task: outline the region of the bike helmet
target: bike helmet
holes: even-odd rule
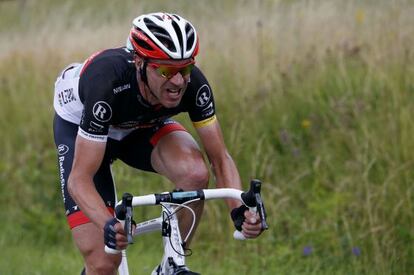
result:
[[[193,58],[198,54],[199,43],[196,30],[190,22],[176,14],[162,13],[152,13],[139,16],[133,20],[133,26],[127,41],[127,48],[137,54],[141,57],[147,59],[173,59],[177,60],[184,59]]]

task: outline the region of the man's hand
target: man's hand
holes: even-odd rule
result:
[[[242,231],[243,235],[247,238],[255,238],[259,236],[262,232],[263,231],[261,227],[261,221],[260,217],[258,213],[253,213],[249,211],[245,211],[244,213],[245,219],[242,226]]]
[[[247,238],[255,238],[259,236],[262,232],[261,224],[261,220],[259,214],[250,212],[246,206],[243,205],[239,207],[232,210],[231,215],[234,223],[237,230],[242,231],[243,235]]]
[[[110,248],[118,250],[124,250],[128,246],[128,242],[126,234],[123,227],[119,221],[115,218],[111,218],[113,219],[108,220],[105,225],[104,228],[104,239],[105,245],[109,247]]]

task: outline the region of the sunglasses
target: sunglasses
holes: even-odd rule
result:
[[[156,72],[161,76],[165,78],[170,79],[176,75],[178,73],[179,73],[184,77],[189,75],[194,67],[194,61],[190,61],[192,62],[184,65],[178,65],[151,63],[149,61],[148,65],[155,69]]]

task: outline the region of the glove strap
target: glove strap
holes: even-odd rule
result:
[[[115,224],[120,222],[115,218],[111,218],[111,219],[107,221],[104,227],[104,241],[105,243],[109,248],[116,249],[116,237]]]
[[[235,208],[231,211],[231,217],[235,226],[235,228],[239,231],[243,230],[242,229],[242,225],[245,220],[244,212],[248,210],[248,208],[244,205],[239,206],[241,207]]]

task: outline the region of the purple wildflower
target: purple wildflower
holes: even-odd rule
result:
[[[361,251],[359,247],[353,247],[352,249],[352,253],[356,256],[360,256],[361,255]]]
[[[303,249],[303,254],[304,256],[308,256],[312,254],[313,250],[312,246],[305,246]]]

